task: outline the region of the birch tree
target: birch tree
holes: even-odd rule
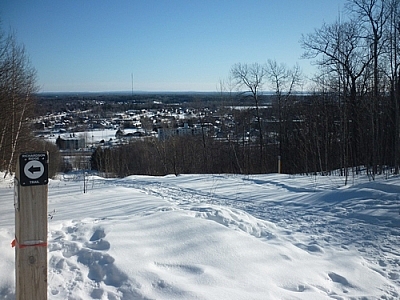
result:
[[[10,34],[6,37],[3,33],[0,43],[0,111],[1,115],[0,122],[0,156],[1,154],[0,167],[7,173],[12,171],[14,166],[16,153],[25,147],[29,139],[28,120],[29,114],[32,110],[33,100],[33,94],[37,91],[36,80],[36,71],[31,65],[24,47],[18,44],[14,35]]]

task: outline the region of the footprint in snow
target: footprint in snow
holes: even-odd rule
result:
[[[50,253],[59,251],[63,255],[53,255],[50,260],[50,266],[53,272],[62,276],[70,277],[70,283],[66,283],[63,288],[67,290],[77,288],[78,283],[84,284],[88,281],[89,285],[93,287],[90,292],[91,299],[102,299],[105,297],[108,299],[144,299],[139,293],[137,284],[132,284],[127,275],[114,264],[115,260],[112,256],[106,253],[111,247],[110,243],[106,240],[106,234],[103,228],[96,228],[88,241],[85,237],[85,226],[87,229],[87,224],[80,223],[73,227],[68,226],[61,236],[59,232],[55,232],[56,236],[51,244]],[[54,296],[62,293],[62,287],[52,287],[52,293]],[[81,265],[87,266],[88,271],[85,272]],[[75,274],[72,278],[70,274]],[[83,276],[87,277],[86,281]],[[76,257],[76,261],[72,258]],[[87,275],[83,274],[87,272]]]

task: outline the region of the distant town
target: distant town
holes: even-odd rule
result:
[[[205,137],[219,142],[246,145],[257,144],[259,136],[255,114],[254,100],[246,95],[233,93],[141,93],[137,94],[127,93],[50,93],[46,94],[38,94],[35,115],[32,123],[35,136],[57,145],[67,169],[88,169],[92,167],[90,160],[96,149],[109,149],[136,142],[149,140],[166,141],[173,137]],[[264,116],[269,128],[274,133],[269,135],[270,143],[275,144],[278,128],[278,122],[274,112],[274,95],[261,95],[258,108]]]
[[[144,93],[132,95],[125,93],[106,94],[96,93],[80,93],[76,94],[64,93],[38,94],[38,108],[33,123],[35,135],[42,138],[55,142],[61,151],[73,151],[92,150],[99,146],[106,146],[121,145],[135,139],[143,139],[151,137],[164,140],[172,136],[205,135],[218,139],[233,139],[245,141],[258,138],[256,130],[250,130],[246,132],[237,131],[238,122],[242,121],[240,116],[253,105],[251,99],[239,98],[235,95],[215,93],[175,93],[151,94]],[[262,109],[272,109],[273,96],[269,95],[262,97]],[[252,122],[256,122],[253,117]]]

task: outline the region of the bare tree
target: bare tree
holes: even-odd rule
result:
[[[265,161],[264,156],[264,142],[262,121],[260,113],[259,97],[260,91],[264,83],[265,78],[266,74],[266,70],[264,66],[257,63],[247,64],[237,63],[232,67],[231,72],[232,77],[235,79],[239,88],[245,88],[245,92],[250,93],[254,101],[255,109],[255,115],[258,128],[257,129],[259,133],[259,146],[260,168],[260,173],[264,168]]]
[[[301,44],[304,50],[303,58],[312,59],[319,57],[314,63],[327,70],[328,73],[335,73],[342,82],[344,91],[351,101],[355,101],[357,90],[357,81],[361,76],[371,61],[372,59],[369,51],[369,47],[361,37],[357,22],[352,20],[342,23],[337,21],[331,25],[324,24],[320,29],[316,29],[314,33],[301,37]]]
[[[381,101],[380,93],[383,90],[380,88],[381,74],[383,70],[383,65],[380,69],[380,61],[383,60],[386,41],[384,33],[386,25],[390,17],[390,5],[386,5],[385,1],[381,0],[348,0],[347,5],[348,10],[357,18],[361,30],[361,34],[370,48],[370,53],[372,60],[371,69],[372,85],[372,92],[366,104],[367,112],[369,112],[368,118],[370,123],[368,127],[370,128],[369,143],[372,147],[371,154],[372,176],[377,173],[377,164],[379,153],[379,148],[377,145],[381,143],[380,139],[382,135],[379,131],[383,124],[380,124],[380,119],[378,111],[378,107]]]
[[[294,91],[295,87],[299,85],[301,81],[301,72],[300,68],[297,64],[293,68],[289,68],[283,63],[279,64],[274,60],[268,60],[266,66],[266,71],[267,77],[274,91],[277,100],[278,110],[279,131],[278,135],[279,143],[279,156],[283,156],[283,150],[285,138],[284,137],[284,132],[286,132],[286,128],[285,124],[289,121],[287,113],[288,101],[290,97]]]
[[[372,59],[369,49],[370,48],[366,40],[362,38],[359,25],[356,20],[351,20],[344,22],[338,21],[330,25],[324,24],[320,29],[316,29],[314,33],[302,36],[301,45],[305,50],[303,58],[316,59],[315,63],[322,69],[324,73],[334,77],[338,86],[339,104],[342,109],[341,119],[342,135],[341,139],[343,147],[342,149],[343,167],[347,176],[347,168],[349,164],[353,166],[358,166],[363,163],[360,145],[360,115],[362,111],[357,100],[357,90],[359,82],[366,71]]]
[[[379,71],[379,59],[383,51],[385,42],[383,38],[386,24],[390,17],[390,6],[386,5],[384,0],[348,0],[347,5],[348,10],[356,16],[358,22],[358,26],[362,29],[361,35],[365,38],[371,49],[370,50],[372,56],[373,66],[373,96],[377,98],[379,91],[379,82],[380,76]]]
[[[22,147],[24,147],[23,142],[25,138],[29,139],[28,128],[28,117],[33,104],[33,94],[37,91],[36,82],[36,71],[31,65],[24,47],[18,44],[14,35],[10,35],[0,41],[0,111],[2,115],[0,123],[0,152],[2,156],[1,166],[7,173],[13,169],[15,153]]]
[[[393,132],[393,162],[395,169],[395,173],[398,174],[400,165],[400,99],[400,75],[399,77],[400,69],[400,42],[398,38],[400,31],[400,0],[391,0],[389,4],[390,17],[386,31],[388,46],[387,55],[389,70],[386,72],[390,82],[390,98],[392,110],[391,118],[394,129]]]

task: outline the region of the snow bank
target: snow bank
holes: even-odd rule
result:
[[[361,178],[345,188],[337,177],[312,177],[279,175],[273,174],[254,176],[213,175],[190,175],[158,177],[133,176],[122,179],[106,179],[90,176],[88,193],[83,194],[83,181],[77,176],[52,180],[49,185],[49,254],[48,289],[49,299],[308,299],[398,299],[400,295],[400,256],[398,251],[400,195],[399,178],[369,183]],[[2,208],[0,220],[0,247],[3,258],[0,262],[0,299],[14,299],[14,251],[10,246],[14,231],[13,190],[9,182],[2,181],[0,185],[0,201]]]

